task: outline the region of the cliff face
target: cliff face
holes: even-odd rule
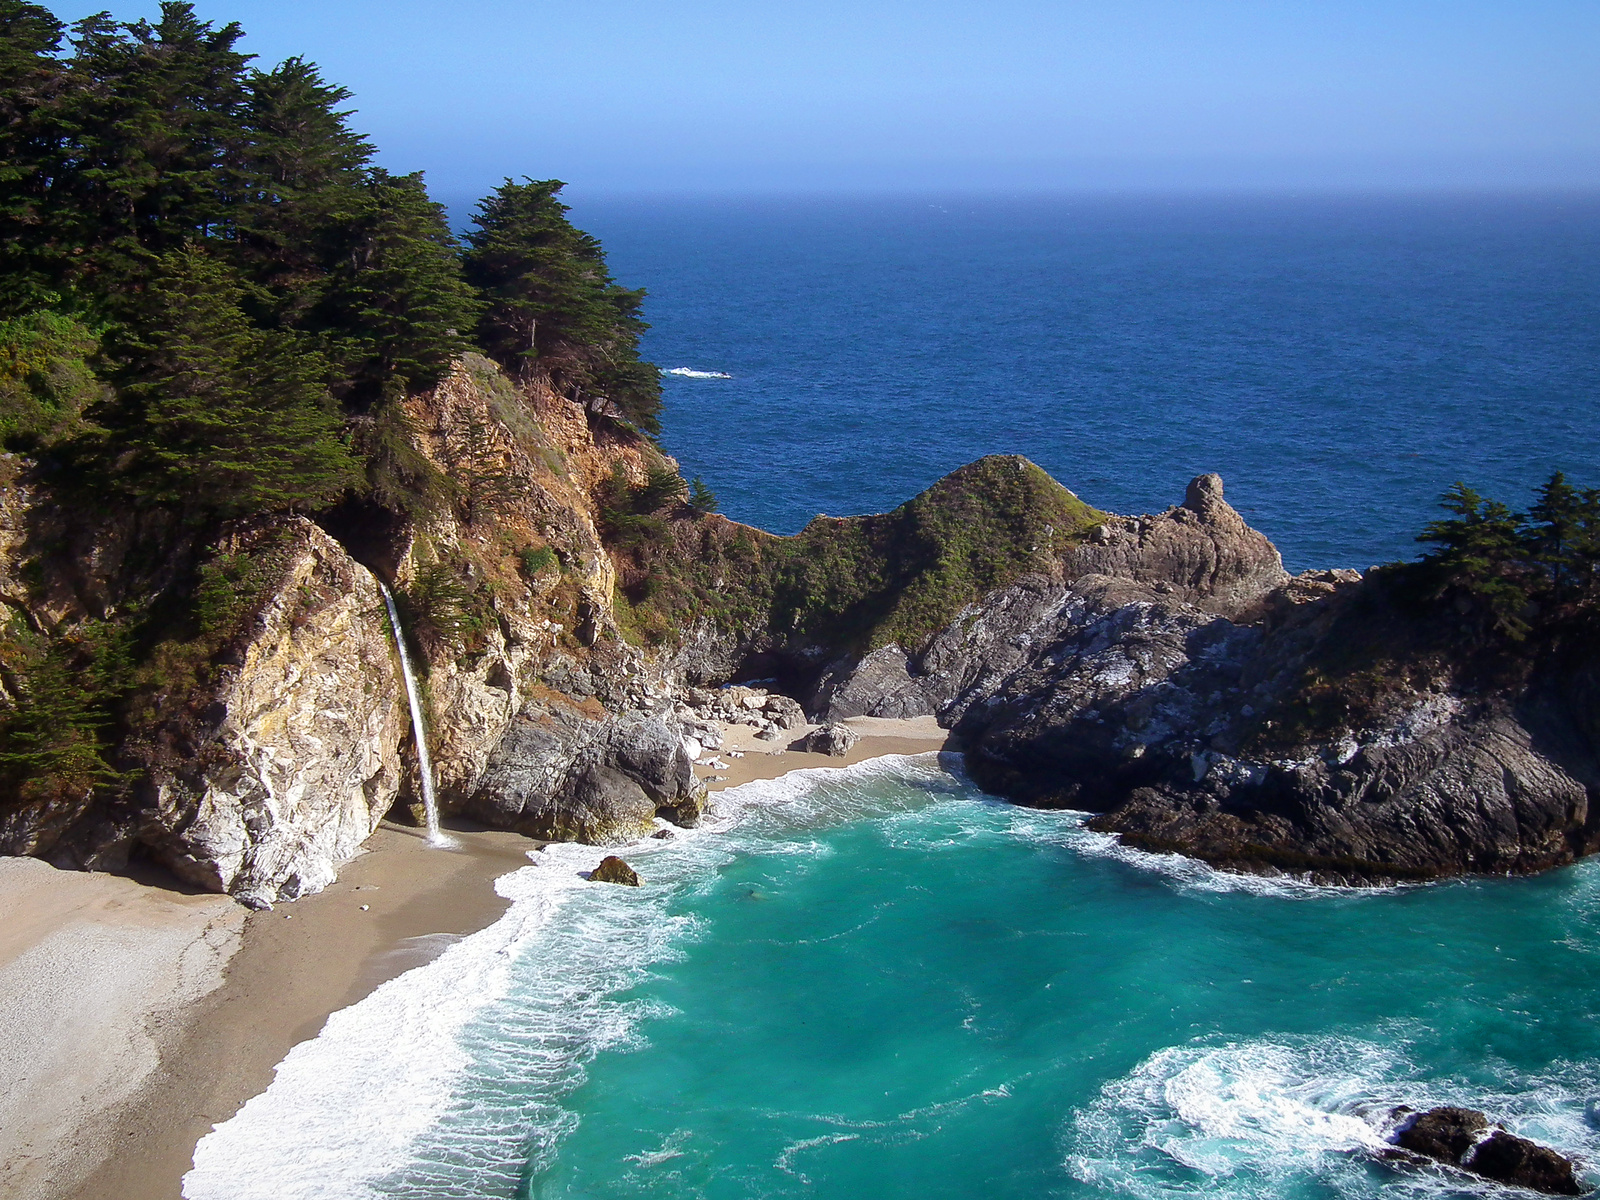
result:
[[[614,841],[648,832],[658,811],[685,824],[697,819],[703,796],[653,666],[618,633],[613,608],[615,570],[596,525],[595,490],[613,472],[643,478],[652,452],[644,442],[539,389],[516,389],[484,360],[469,358],[435,389],[407,402],[412,448],[431,466],[447,502],[407,520],[370,507],[335,511],[324,524],[291,515],[232,524],[205,538],[180,527],[149,530],[136,515],[106,513],[89,520],[11,460],[0,500],[0,600],[10,609],[18,655],[32,644],[69,644],[105,629],[140,665],[118,685],[125,694],[111,780],[99,777],[0,807],[0,849],[78,866],[109,867],[146,853],[191,882],[261,905],[324,888],[391,808],[417,803],[416,757],[395,645],[377,580],[381,575],[394,587],[418,664],[441,805],[539,836]]]
[[[468,357],[436,389],[405,402],[406,471],[429,482],[437,502],[409,514],[363,501],[312,519],[281,515],[199,532],[155,516],[74,509],[16,458],[0,461],[0,601],[10,614],[0,652],[0,703],[16,712],[38,697],[21,681],[65,647],[119,699],[112,757],[0,801],[0,850],[96,868],[147,853],[192,882],[262,905],[321,888],[396,805],[420,817],[416,760],[398,660],[377,580],[392,585],[419,672],[442,809],[533,837],[615,844],[648,834],[658,819],[694,825],[705,801],[691,761],[716,735],[696,718],[693,686],[774,675],[818,719],[935,715],[965,743],[969,773],[985,788],[1023,803],[1093,811],[1095,827],[1241,870],[1289,870],[1347,882],[1545,868],[1600,845],[1589,797],[1600,779],[1600,676],[1582,656],[1489,677],[1458,662],[1437,619],[1403,615],[1384,579],[1339,571],[1287,577],[1276,550],[1226,503],[1216,475],[1194,479],[1181,506],[1138,518],[1097,512],[1024,459],[996,457],[970,464],[888,515],[815,521],[797,538],[778,538],[688,508],[660,485],[673,468],[645,439],[534,386],[515,387],[485,360]],[[798,706],[764,698],[773,739],[800,722]]]
[[[218,548],[223,554],[249,554],[269,546],[281,573],[260,604],[248,633],[192,706],[129,747],[147,762],[142,789],[150,805],[141,815],[136,836],[162,861],[189,881],[257,904],[319,890],[334,880],[338,864],[353,856],[393,803],[401,773],[400,746],[409,729],[396,655],[377,581],[322,530],[303,519],[229,533]]]

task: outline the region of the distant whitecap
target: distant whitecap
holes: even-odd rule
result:
[[[703,371],[685,367],[676,367],[663,370],[661,374],[698,379],[731,379],[732,375],[724,372],[714,371]]]

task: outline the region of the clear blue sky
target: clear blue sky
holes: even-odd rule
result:
[[[658,191],[1191,189],[1590,188],[1600,186],[1600,0],[988,0],[858,0],[854,3],[687,0],[200,0],[201,16],[244,24],[248,49],[269,61],[303,53],[356,93],[357,125],[374,137],[391,169],[426,169],[436,196],[480,195],[506,174],[567,178],[571,195]],[[143,0],[111,9],[122,20],[155,14],[157,5]],[[58,15],[73,20],[98,6],[52,3]]]

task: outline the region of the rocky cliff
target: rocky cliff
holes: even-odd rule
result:
[[[318,519],[283,515],[228,525],[210,535],[128,514],[94,513],[51,490],[46,473],[11,457],[0,499],[0,599],[8,608],[4,702],[14,710],[44,701],[18,678],[41,679],[56,655],[78,670],[114,675],[117,721],[110,764],[23,782],[0,808],[0,849],[93,869],[148,855],[191,882],[261,905],[323,888],[387,813],[416,803],[416,758],[396,653],[377,579],[394,586],[419,668],[442,807],[542,837],[621,841],[649,831],[657,813],[689,825],[704,800],[655,668],[618,632],[613,603],[615,567],[597,526],[596,491],[604,478],[642,479],[660,456],[644,438],[535,386],[515,388],[486,360],[470,357],[436,388],[406,402],[411,471],[432,471],[444,503],[403,517],[374,504],[349,504]]]
[[[93,868],[147,854],[195,883],[262,905],[324,887],[387,813],[417,813],[417,760],[379,579],[393,587],[420,678],[442,809],[537,838],[619,843],[650,833],[658,820],[695,824],[705,799],[691,766],[729,712],[775,742],[812,717],[935,715],[965,743],[969,772],[983,787],[1023,803],[1092,811],[1095,827],[1239,870],[1293,871],[1347,883],[1544,868],[1588,852],[1600,841],[1588,798],[1600,775],[1592,654],[1464,656],[1447,614],[1409,607],[1393,573],[1322,572],[1288,578],[1275,547],[1228,506],[1218,476],[1195,478],[1180,506],[1136,518],[1099,512],[1020,457],[980,459],[887,515],[817,519],[795,538],[778,538],[688,507],[674,464],[638,432],[531,382],[516,386],[487,360],[468,355],[439,386],[404,402],[391,462],[423,504],[384,503],[381,490],[318,515],[264,517],[203,531],[151,514],[101,512],[54,493],[44,467],[6,457],[0,497],[0,599],[10,614],[0,646],[0,695],[13,735],[9,797],[0,802],[0,849]],[[750,678],[776,679],[775,694],[702,690]]]

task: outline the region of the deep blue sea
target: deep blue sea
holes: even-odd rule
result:
[[[840,515],[889,509],[984,452],[1026,454],[1091,503],[1119,512],[1157,511],[1181,500],[1187,479],[1205,470],[1223,474],[1229,499],[1279,546],[1291,568],[1368,565],[1416,554],[1413,538],[1444,489],[1459,478],[1519,506],[1553,468],[1600,485],[1600,197],[1570,198],[1120,198],[584,201],[571,217],[601,238],[618,279],[648,289],[646,354],[662,367],[732,374],[732,380],[667,377],[664,445],[717,492],[727,515],[779,532],[795,532],[818,512]]]
[[[187,1200],[357,1200],[362,1197],[653,1200],[1009,1200],[1210,1197],[1220,1200],[1440,1200],[1517,1195],[1439,1168],[1402,1167],[1379,1159],[1394,1105],[1465,1104],[1584,1160],[1600,1184],[1600,860],[1538,876],[1359,891],[1229,876],[1184,859],[1133,852],[1082,828],[1082,814],[1021,810],[978,793],[953,756],[924,755],[800,773],[719,793],[705,827],[621,850],[645,878],[638,890],[587,882],[602,849],[553,845],[496,885],[513,902],[505,917],[338,1014],[280,1065],[273,1084],[198,1145]],[[1141,201],[590,204],[573,216],[603,237],[619,278],[650,287],[655,360],[732,379],[669,376],[665,446],[720,492],[731,516],[790,531],[815,514],[884,510],[981,452],[1025,452],[1094,503],[1124,512],[1164,508],[1196,471],[1219,469],[1234,503],[1278,542],[1291,566],[1364,564],[1408,555],[1437,493],[1458,477],[1517,503],[1553,466],[1600,485],[1600,205],[1592,201]]]

